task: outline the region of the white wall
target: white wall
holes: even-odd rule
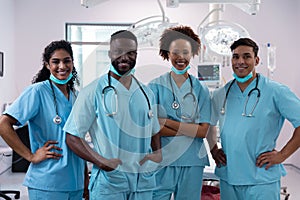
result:
[[[2,107],[3,103],[11,101],[11,99],[15,97],[17,93],[15,87],[16,89],[16,82],[14,78],[15,74],[15,58],[14,60],[15,53],[15,49],[14,45],[15,39],[15,14],[14,10],[15,6],[14,1],[6,0],[0,0],[0,51],[4,53],[4,76],[0,78],[0,111],[2,111]]]
[[[1,27],[7,27],[6,29],[0,28],[0,50],[4,50],[7,52],[5,77],[0,80],[1,88],[0,103],[11,101],[18,96],[25,86],[29,85],[32,78],[41,67],[41,58],[43,49],[50,41],[65,38],[65,22],[72,22],[97,23],[128,23],[137,21],[145,17],[155,15],[161,14],[159,7],[156,0],[109,0],[95,7],[87,9],[79,5],[81,0],[0,0],[0,19]],[[287,1],[277,0],[261,0],[260,10],[256,16],[250,16],[239,9],[231,5],[225,5],[225,11],[222,15],[222,19],[232,21],[240,24],[248,30],[252,38],[256,40],[261,46],[260,52],[262,64],[256,69],[266,75],[267,71],[265,65],[265,52],[264,45],[268,42],[274,43],[277,47],[277,62],[278,66],[275,72],[274,79],[288,85],[300,97],[298,59],[296,59],[300,51],[299,46],[299,20],[300,4],[298,0],[291,0]],[[173,22],[192,26],[195,31],[198,25],[208,12],[208,5],[197,3],[180,4],[179,8],[165,8],[166,16]],[[278,148],[281,148],[291,136],[292,128],[290,124],[286,123],[284,127],[278,143]],[[300,166],[300,159],[296,158],[300,156],[300,150],[289,159],[286,162]],[[230,76],[231,72],[230,68],[224,69],[225,75]],[[165,6],[165,0],[162,0],[163,5]],[[4,85],[10,88],[5,90]],[[17,71],[13,70],[15,67]]]

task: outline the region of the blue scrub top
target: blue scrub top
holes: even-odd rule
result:
[[[260,74],[258,84],[261,94],[258,104],[253,113],[254,117],[244,117],[242,114],[249,91],[255,87],[256,79],[251,82],[244,92],[241,92],[236,82],[232,86],[228,95],[225,108],[225,115],[219,114],[223,104],[226,92],[228,89],[230,82],[225,85],[224,87],[214,91],[212,95],[212,125],[216,125],[219,123],[221,141],[222,147],[227,157],[227,165],[216,169],[216,174],[222,179],[233,185],[244,185],[263,184],[278,181],[285,172],[282,164],[273,166],[266,171],[264,167],[260,168],[255,165],[257,157],[262,153],[273,150],[276,146],[276,142],[285,119],[291,122],[294,127],[300,126],[300,100],[295,94],[291,92],[289,88],[281,84],[268,79]],[[256,100],[257,92],[253,92],[248,102],[246,110],[249,114]]]
[[[170,78],[170,73],[168,72],[149,82],[149,86],[155,94],[156,103],[158,104],[158,116],[161,118],[168,118],[176,121],[190,123],[210,123],[210,95],[207,87],[201,83],[198,79],[191,75],[190,75],[193,87],[192,91],[196,98],[196,105],[190,95],[184,102],[183,99],[184,96],[191,91],[191,84],[188,78],[179,89],[172,77],[171,79],[174,92],[177,102],[181,104],[181,108],[184,109],[184,112],[188,112],[189,114],[194,113],[194,117],[191,119],[182,119],[180,113],[172,108],[172,104],[174,100],[171,87]],[[186,136],[178,136],[174,137],[161,137],[161,141],[163,149],[163,160],[162,165],[175,166],[204,166],[209,164],[206,148],[203,142],[203,138],[194,138]]]
[[[31,163],[25,177],[24,184],[25,186],[41,190],[58,191],[74,191],[83,189],[84,185],[84,161],[74,154],[67,146],[65,141],[66,137],[63,127],[68,117],[75,99],[74,93],[70,92],[69,101],[54,83],[53,86],[56,97],[58,113],[62,119],[62,123],[58,125],[53,122],[53,119],[56,115],[53,96],[49,81],[48,80],[28,86],[24,91],[4,113],[10,115],[18,121],[18,125],[25,125],[28,121],[30,143],[32,152],[36,152],[41,147],[49,140],[54,140],[58,141],[57,147],[58,145],[63,150],[58,152],[63,155],[59,160],[53,159],[48,159],[36,164]]]
[[[130,176],[137,178],[135,174],[150,172],[154,170],[155,163],[148,161],[141,167],[138,163],[146,154],[152,152],[151,147],[151,137],[159,131],[160,129],[154,105],[154,96],[151,90],[145,86],[142,86],[150,102],[152,110],[154,111],[154,117],[149,119],[148,115],[149,109],[146,98],[135,80],[133,78],[129,89],[125,88],[119,81],[111,76],[111,85],[116,89],[117,95],[117,102],[115,98],[113,90],[108,90],[105,96],[102,96],[102,91],[108,84],[107,73],[82,89],[78,97],[64,129],[66,132],[79,137],[84,138],[87,132],[89,132],[95,151],[107,159],[118,158],[122,160],[122,164],[113,172],[117,173],[112,176],[111,172],[106,172],[94,166],[90,184],[91,189],[95,181],[100,183],[99,189],[104,193],[109,193],[129,191],[138,191],[151,190],[155,185],[154,176],[141,176],[136,180]],[[118,105],[117,114],[112,117],[106,115],[107,113],[104,107],[106,106],[109,112],[115,111],[116,105]],[[103,177],[109,180],[104,183],[101,182]]]

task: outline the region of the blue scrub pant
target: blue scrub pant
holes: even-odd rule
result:
[[[221,200],[273,200],[280,200],[280,181],[278,181],[271,183],[266,184],[250,185],[231,185],[226,182],[227,181],[220,180],[220,190]]]
[[[144,192],[125,192],[121,193],[107,194],[98,194],[94,196],[94,195],[90,193],[90,200],[126,200],[152,200],[153,191],[146,191]]]
[[[186,199],[191,200],[199,200],[201,196],[202,185],[203,171],[204,167],[200,166],[182,167],[173,166],[169,166],[161,169],[156,175],[157,190],[153,191],[153,200],[170,200],[172,193],[174,193],[174,200],[182,200]]]
[[[28,188],[29,199],[32,200],[82,200],[83,196],[83,190],[74,191],[66,192],[49,191],[45,190],[41,190],[32,188]]]

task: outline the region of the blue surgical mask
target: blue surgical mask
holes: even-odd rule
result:
[[[64,80],[57,79],[54,75],[51,74],[50,76],[50,80],[57,84],[63,85],[67,83],[73,76],[73,75],[74,74],[70,73],[68,78]]]
[[[110,65],[110,71],[112,71],[112,72],[120,77],[124,76],[128,76],[132,74],[134,74],[135,70],[135,68],[132,69],[123,75],[119,74],[115,68],[111,63]]]
[[[181,70],[176,69],[173,65],[171,69],[175,74],[181,75],[186,73],[189,68],[190,70],[190,65],[188,65],[185,69]]]
[[[238,77],[235,73],[233,73],[233,77],[240,83],[245,83],[246,82],[253,77],[253,73],[251,71],[248,75],[242,78]]]

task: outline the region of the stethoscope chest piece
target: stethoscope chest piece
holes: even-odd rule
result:
[[[153,111],[151,110],[150,111],[149,109],[148,116],[150,119],[154,117]]]
[[[225,108],[223,108],[225,107],[221,108],[220,112],[223,116],[225,113]]]
[[[172,104],[172,108],[176,110],[180,107],[180,104],[178,102],[174,101]]]
[[[53,119],[53,122],[56,124],[61,124],[62,120],[60,116],[56,115]]]

